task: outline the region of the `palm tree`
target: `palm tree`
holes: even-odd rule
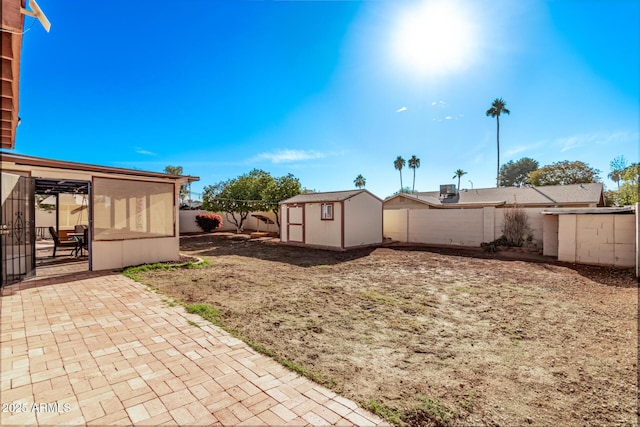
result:
[[[626,160],[624,156],[618,156],[611,161],[610,164],[611,171],[608,175],[608,177],[617,184],[619,191],[620,187],[620,180],[622,180],[622,175],[623,171],[627,168],[627,164]]]
[[[394,162],[394,166],[400,173],[401,188],[400,192],[403,192],[402,175],[402,168],[406,165],[406,161],[401,157],[403,156],[398,156]]]
[[[496,187],[500,186],[499,185],[500,157],[500,153],[499,134],[500,129],[499,118],[502,113],[509,115],[511,111],[506,108],[506,102],[501,98],[496,98],[493,102],[491,108],[486,111],[486,116],[495,117],[497,120],[497,168]]]
[[[412,155],[412,156],[408,161],[408,167],[412,169],[413,169],[413,181],[412,192],[415,192],[415,175],[416,169],[420,167],[420,159],[415,156],[417,155]]]
[[[466,172],[461,169],[457,169],[455,172],[454,177],[453,175],[452,179],[457,177],[458,179],[458,185],[457,190],[459,193],[460,184],[460,180],[463,175],[467,174],[467,172]]]
[[[361,188],[365,186],[366,184],[366,179],[360,174],[359,174],[354,181],[354,183],[357,188]]]

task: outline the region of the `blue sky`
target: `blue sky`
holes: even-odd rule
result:
[[[500,118],[501,163],[530,156],[544,165],[563,160],[581,160],[598,169],[607,188],[616,186],[606,178],[612,158],[623,154],[630,162],[639,160],[639,100],[640,2],[633,0],[500,0],[256,1],[224,0],[68,2],[38,1],[53,26],[48,34],[30,17],[25,18],[20,95],[20,122],[15,153],[161,172],[166,165],[182,165],[185,173],[201,177],[191,190],[200,193],[203,187],[260,168],[278,177],[292,172],[306,188],[323,191],[351,189],[358,173],[366,177],[366,188],[383,199],[399,189],[399,173],[392,165],[396,157],[417,155],[422,163],[416,174],[416,191],[436,190],[439,184],[455,183],[454,170],[466,170],[460,186],[466,188],[494,187],[496,168],[496,120],[484,115],[494,98],[503,97],[512,114]],[[411,185],[412,170],[403,169],[404,186]]]

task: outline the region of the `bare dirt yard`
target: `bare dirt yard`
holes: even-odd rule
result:
[[[222,323],[286,360],[313,373],[324,384],[398,424],[423,425],[638,425],[638,287],[633,271],[545,262],[524,262],[474,250],[392,247],[352,251],[343,253],[290,247],[267,241],[250,240],[247,235],[218,234],[182,237],[182,253],[205,258],[212,265],[199,269],[157,270],[141,273],[141,281],[182,302],[208,304],[220,310]]]

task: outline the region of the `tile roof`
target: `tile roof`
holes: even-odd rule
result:
[[[604,186],[600,183],[565,185],[533,187],[508,187],[462,190],[456,196],[441,200],[439,191],[405,194],[401,196],[436,206],[441,206],[481,204],[494,205],[516,203],[522,205],[545,205],[588,204],[596,204],[600,202]]]

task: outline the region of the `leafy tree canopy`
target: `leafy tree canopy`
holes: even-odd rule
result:
[[[279,202],[283,200],[301,193],[301,187],[298,179],[291,174],[278,178],[274,178],[266,171],[255,169],[247,174],[209,186],[205,187],[203,193],[203,209],[215,212],[225,212],[228,221],[235,225],[238,233],[242,230],[243,224],[249,213],[259,211],[274,211],[279,226]]]
[[[562,185],[599,182],[599,170],[591,167],[587,164],[581,161],[563,161],[547,165],[534,171],[529,174],[529,179],[531,184],[536,186],[553,185]]]
[[[512,160],[501,166],[499,174],[499,186],[507,187],[510,186],[518,186],[522,184],[529,184],[529,174],[538,169],[539,165],[538,161],[527,157],[525,157],[515,162]]]
[[[295,196],[302,193],[302,189],[299,181],[300,180],[290,173],[288,175],[278,178],[274,178],[269,182],[267,184],[261,193],[262,198],[271,211],[275,214],[278,227],[280,227],[279,206],[279,202]]]

